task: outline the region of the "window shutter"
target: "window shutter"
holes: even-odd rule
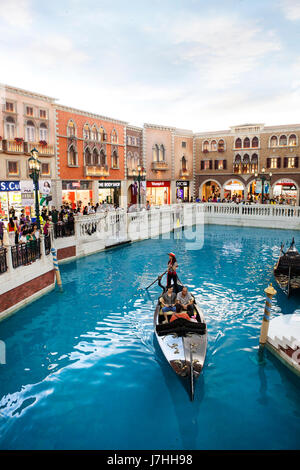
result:
[[[226,170],[227,168],[227,160],[223,160],[223,169]]]
[[[209,168],[211,171],[213,162],[212,160],[209,160]]]
[[[284,157],[284,168],[287,168],[288,166],[288,158],[286,157]]]
[[[299,164],[299,157],[297,157],[299,156],[295,157],[295,167],[298,168]]]
[[[278,157],[277,160],[277,168],[281,168],[281,157]]]
[[[214,169],[217,170],[218,168],[218,160],[215,160],[214,165]]]
[[[201,170],[204,170],[204,161],[201,161]]]
[[[267,158],[267,168],[270,168],[271,166],[271,158]]]

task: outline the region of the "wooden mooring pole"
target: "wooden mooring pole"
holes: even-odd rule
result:
[[[263,361],[263,355],[264,349],[267,339],[268,334],[270,317],[271,309],[271,304],[273,296],[278,292],[273,288],[272,283],[270,283],[270,284],[264,291],[266,294],[267,298],[265,304],[264,314],[262,322],[259,343],[259,359]]]

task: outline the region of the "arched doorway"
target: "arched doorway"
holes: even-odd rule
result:
[[[299,188],[298,184],[294,181],[288,178],[282,178],[274,183],[272,187],[273,193],[273,199],[280,203],[284,204],[297,205],[299,202]]]
[[[226,182],[223,187],[224,191],[224,198],[227,199],[233,200],[238,197],[239,198],[244,198],[245,191],[245,187],[243,183],[242,182],[238,180],[233,179]]]
[[[221,193],[221,186],[217,181],[213,180],[208,180],[204,182],[203,182],[201,186],[200,185],[199,195],[200,199],[206,202],[210,199],[216,199],[220,197]]]
[[[127,199],[129,204],[137,204],[137,198],[138,192],[137,183],[131,183],[128,188]]]

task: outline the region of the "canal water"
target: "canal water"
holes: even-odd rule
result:
[[[257,348],[265,300],[264,289],[273,278],[272,269],[278,255],[281,242],[289,243],[293,235],[300,248],[300,234],[288,231],[212,226],[205,225],[203,248],[199,242],[196,250],[191,248],[192,229],[163,238],[147,240],[77,260],[61,266],[64,293],[53,291],[0,323],[0,338],[6,344],[6,364],[0,366],[0,449],[289,449],[300,449],[300,380],[268,353],[262,366],[257,363]],[[208,349],[203,373],[196,386],[195,402],[190,402],[187,391],[159,353],[153,336],[153,315],[155,300],[161,291],[156,285],[149,289],[149,295],[143,289],[165,270],[169,251],[176,252],[179,264],[178,276],[195,296],[205,313],[208,331]],[[272,315],[300,312],[300,298],[287,300],[279,290],[273,304]]]

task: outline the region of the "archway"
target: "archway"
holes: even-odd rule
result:
[[[274,183],[272,187],[273,197],[277,202],[284,204],[297,205],[299,202],[299,187],[297,183],[293,180],[289,178],[281,178]]]
[[[244,198],[245,190],[245,186],[240,180],[236,179],[232,179],[223,184],[224,196],[224,198],[227,199],[233,200],[236,198]]]
[[[199,189],[199,199],[207,202],[209,198],[219,198],[221,195],[221,184],[215,180],[205,180],[201,185]]]

